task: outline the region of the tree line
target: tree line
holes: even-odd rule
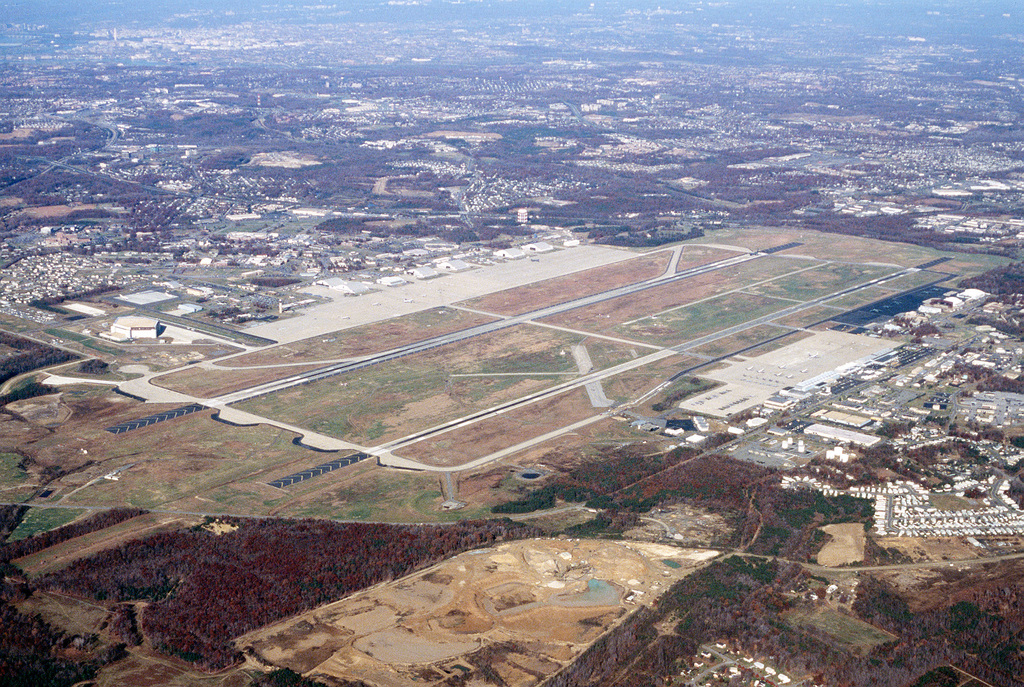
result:
[[[40,588],[106,601],[150,601],[138,620],[143,632],[158,650],[186,659],[205,669],[221,669],[242,659],[231,640],[244,633],[383,581],[395,579],[462,551],[508,539],[536,536],[539,530],[507,521],[466,521],[450,526],[362,524],[343,524],[320,520],[279,521],[231,519],[240,529],[218,536],[201,528],[153,534],[83,559],[37,580]],[[118,622],[130,631],[131,623],[124,617]]]
[[[18,352],[0,359],[0,385],[19,375],[33,370],[74,360],[78,357],[74,354],[49,345],[0,330],[0,344]]]

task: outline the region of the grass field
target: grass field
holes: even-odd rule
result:
[[[831,294],[848,287],[868,282],[872,280],[895,272],[896,268],[883,266],[845,263],[826,263],[804,271],[748,288],[747,292],[768,296],[805,301]]]
[[[729,355],[743,350],[751,346],[756,346],[776,337],[785,336],[785,342],[778,345],[785,345],[793,342],[792,333],[788,334],[786,329],[770,325],[759,325],[727,337],[710,342],[691,350],[696,354],[714,357]],[[742,355],[754,355],[755,353],[746,352]]]
[[[22,459],[21,455],[10,453],[0,453],[0,489],[6,489],[17,486],[24,482],[28,475],[19,465]]]
[[[647,317],[627,325],[616,328],[620,336],[665,346],[676,345],[718,331],[742,324],[752,319],[778,311],[790,305],[786,300],[735,292],[700,302],[659,315]]]
[[[551,323],[580,330],[621,336],[624,330],[619,325],[627,327],[633,322],[654,317],[670,316],[677,309],[725,295],[742,288],[748,288],[756,284],[798,271],[814,265],[814,261],[786,259],[770,256],[696,276],[678,282],[657,287],[546,318]]]
[[[285,378],[318,367],[316,363],[282,367],[263,367],[236,369],[206,368],[195,366],[157,378],[153,382],[162,387],[204,398],[211,398],[279,379]]]
[[[929,499],[933,507],[942,511],[951,511],[956,512],[963,511],[976,510],[983,507],[965,498],[952,494],[933,494]]]
[[[576,389],[507,412],[412,444],[395,451],[396,455],[410,458],[430,465],[450,467],[462,465],[475,459],[510,447],[575,422],[598,414],[582,389]]]
[[[390,441],[497,404],[535,392],[572,378],[577,369],[569,350],[582,337],[547,328],[522,325],[346,374],[241,403],[241,409],[296,424],[321,433],[370,445]],[[626,346],[600,340],[588,340],[586,344],[594,367],[598,369],[629,359],[630,355]]]
[[[440,511],[440,505],[443,500],[439,475],[435,473],[396,471],[374,467],[355,477],[319,490],[316,494],[287,505],[289,515],[309,517],[330,517],[339,519],[393,522],[441,522],[490,516],[490,504],[472,503],[465,509],[457,511]]]
[[[66,501],[110,505],[121,503],[146,508],[172,506],[185,510],[220,512],[226,509],[207,498],[204,494],[224,484],[255,481],[261,482],[324,462],[323,456],[293,444],[294,434],[270,426],[232,427],[211,421],[208,412],[166,422],[130,433],[136,436],[127,448],[142,459],[129,455],[109,465],[135,464],[122,473],[118,482],[103,480],[69,497]],[[263,512],[262,504],[257,507],[254,498],[246,504],[237,504],[242,510],[236,512]]]
[[[806,327],[828,319],[844,312],[841,308],[825,306],[814,306],[812,307],[775,320],[776,324],[795,327]]]
[[[832,636],[850,652],[859,655],[864,655],[874,647],[894,639],[894,636],[869,624],[831,609],[818,609],[816,610],[801,610],[786,614],[785,619],[791,624],[815,627]]]
[[[880,287],[872,286],[845,295],[838,298],[827,301],[827,305],[842,309],[840,311],[832,311],[837,315],[848,310],[854,310],[861,307],[884,299],[894,295],[895,291],[888,289],[884,289]]]
[[[27,538],[36,534],[48,531],[69,523],[87,512],[83,510],[68,508],[31,508],[18,526],[9,536],[8,541],[16,541]]]
[[[384,351],[492,321],[496,318],[452,308],[443,307],[410,314],[384,321],[343,330],[336,332],[266,349],[225,361],[224,365],[241,367],[272,364],[311,362],[367,355]]]
[[[607,290],[635,283],[662,275],[668,266],[672,251],[661,250],[634,259],[603,266],[580,272],[498,292],[458,304],[466,307],[504,315],[517,315]],[[686,258],[702,264],[726,257],[732,253],[695,247]]]

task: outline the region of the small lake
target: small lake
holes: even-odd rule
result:
[[[618,590],[606,580],[590,579],[587,584],[587,591],[576,595],[559,598],[559,604],[566,606],[599,606],[618,605],[620,595]]]

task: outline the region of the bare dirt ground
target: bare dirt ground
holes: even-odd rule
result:
[[[831,540],[818,552],[817,561],[819,565],[834,567],[860,562],[864,559],[866,536],[863,524],[858,523],[846,523],[829,525],[821,528],[823,532],[831,536]]]
[[[439,683],[456,673],[470,675],[474,684],[503,684],[509,687],[527,687],[537,684],[576,657],[605,630],[629,612],[655,600],[669,586],[715,556],[714,552],[690,550],[655,544],[540,539],[511,543],[461,554],[426,571],[377,587],[238,638],[235,645],[252,656],[251,661],[290,669],[314,678],[361,680],[369,684],[399,687]]]
[[[591,269],[581,272],[495,293],[460,303],[466,307],[504,315],[517,315],[607,290],[635,283],[664,274],[672,255],[671,251],[659,251],[635,259]],[[703,264],[726,256],[723,250],[723,255],[706,259],[695,264]],[[701,260],[694,246],[694,260]]]
[[[695,546],[712,546],[726,538],[732,529],[729,523],[720,515],[698,508],[682,504],[676,504],[655,509],[641,517],[642,524],[637,528],[624,532],[624,537],[652,541],[663,541],[668,539],[682,545]]]
[[[97,207],[95,204],[82,204],[74,206],[64,205],[43,206],[24,209],[22,213],[30,217],[39,219],[46,218],[57,218],[66,216],[76,211],[83,210],[91,210]]]
[[[959,538],[928,538],[906,537],[875,537],[876,544],[884,548],[894,548],[915,562],[922,561],[938,561],[950,559],[964,559],[980,557],[984,552]]]
[[[54,394],[45,396],[37,397],[7,404],[4,408],[8,411],[17,415],[27,421],[46,427],[59,426],[69,419],[72,411],[69,407],[61,402],[61,394]]]

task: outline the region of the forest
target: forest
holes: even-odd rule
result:
[[[844,687],[907,687],[927,675],[926,685],[948,673],[942,668],[955,665],[998,686],[1024,685],[1020,612],[1010,606],[1016,599],[968,575],[961,581],[966,590],[928,610],[915,610],[886,582],[864,575],[851,614],[894,634],[894,638],[862,653],[824,631],[788,620],[792,611],[813,609],[815,602],[807,600],[807,593],[823,584],[795,563],[786,565],[754,557],[731,556],[715,562],[672,586],[650,612],[642,609],[604,638],[549,684],[553,687],[582,687],[593,683],[618,687],[647,687],[664,683],[664,678],[690,663],[702,643],[720,641],[749,655],[770,657],[791,674],[809,675],[815,683]]]
[[[78,357],[74,354],[37,341],[5,332],[0,330],[0,345],[12,349],[17,352],[0,358],[0,385],[21,374],[37,369],[74,360]]]
[[[286,521],[230,519],[237,531],[217,535],[200,527],[151,535],[89,557],[36,581],[38,588],[109,602],[150,601],[138,621],[145,635],[156,648],[210,670],[231,666],[241,659],[231,640],[245,632],[336,599],[376,583],[397,578],[462,551],[500,541],[539,535],[535,528],[506,521],[465,521],[449,526],[362,524],[344,524],[319,520]],[[126,641],[131,639],[130,619],[120,619]]]

